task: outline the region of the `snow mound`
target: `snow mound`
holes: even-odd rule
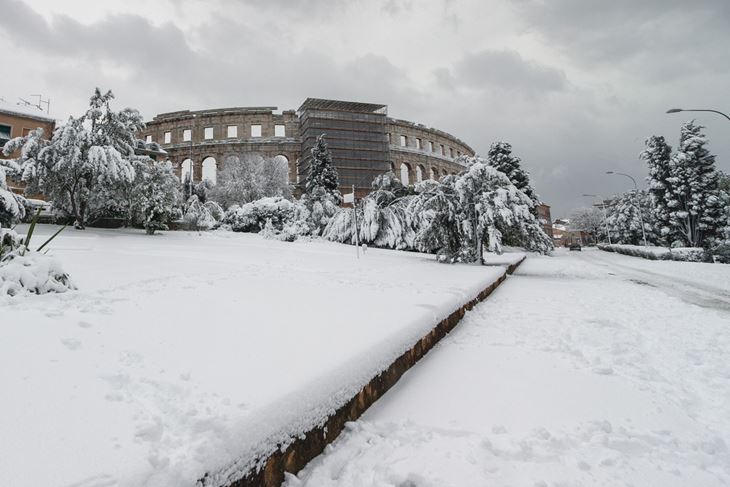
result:
[[[6,255],[0,263],[0,296],[7,295],[13,296],[31,293],[35,294],[60,293],[76,289],[69,277],[64,271],[58,259],[41,253],[28,251],[23,252],[23,246],[21,248]]]

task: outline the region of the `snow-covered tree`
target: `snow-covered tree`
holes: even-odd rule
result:
[[[305,184],[305,194],[312,194],[318,188],[324,189],[325,193],[333,198],[335,203],[339,205],[341,201],[341,195],[338,188],[339,182],[337,170],[333,162],[332,157],[326,142],[324,133],[318,137],[315,145],[311,150],[312,157],[310,163],[309,171],[306,177]]]
[[[78,118],[70,117],[67,123],[56,128],[50,141],[41,139],[42,132],[36,130],[26,136],[11,140],[5,147],[6,156],[20,148],[21,155],[17,162],[22,168],[22,178],[29,186],[30,191],[37,190],[45,194],[55,208],[65,212],[74,217],[76,228],[84,228],[88,220],[96,217],[108,204],[103,195],[113,195],[115,186],[124,181],[132,181],[135,175],[134,168],[130,160],[134,155],[135,133],[143,128],[143,119],[137,110],[126,108],[117,113],[110,108],[110,102],[114,97],[111,91],[103,94],[97,88],[90,100],[89,109]]]
[[[720,194],[721,205],[724,209],[724,212],[722,228],[720,232],[720,238],[725,241],[725,243],[730,244],[730,174],[719,172],[718,186]]]
[[[604,218],[604,212],[600,209],[596,207],[591,207],[587,208],[579,208],[573,211],[569,219],[571,230],[582,231],[588,232],[597,239],[606,234],[606,222]]]
[[[552,240],[544,232],[535,215],[533,199],[513,185],[506,175],[479,157],[472,157],[467,164],[467,169],[455,182],[454,187],[459,198],[461,206],[463,241],[464,249],[462,253],[465,260],[475,259],[479,257],[476,251],[479,241],[483,241],[491,251],[501,252],[504,237],[509,236],[510,244],[520,246],[532,251],[547,252],[553,249]]]
[[[413,197],[405,186],[397,179],[393,173],[387,173],[375,178],[372,184],[373,191],[364,198],[357,209],[358,231],[359,241],[379,247],[392,248],[402,250],[415,248],[416,233],[412,225],[410,205],[413,201]],[[355,243],[354,222],[355,210],[348,208],[340,208],[328,222],[323,231],[323,237],[330,240],[348,243]]]
[[[288,180],[288,165],[285,160],[277,158],[266,158],[258,154],[245,154],[242,159],[232,157],[226,160],[224,168],[219,174],[217,184],[207,192],[209,197],[219,203],[226,209],[234,205],[242,205],[266,197],[282,197],[290,200],[292,196],[292,188]]]
[[[641,222],[643,217],[645,235],[649,243],[658,242],[658,237],[653,220],[653,205],[652,200],[647,191],[630,191],[612,198],[607,208],[607,222],[611,235],[612,243],[621,244],[639,245],[643,244],[643,236]]]
[[[141,169],[142,180],[138,190],[138,203],[143,219],[142,223],[148,234],[153,235],[156,230],[167,230],[167,224],[172,218],[178,199],[178,181],[173,171],[171,163],[167,161],[161,162],[152,161]]]
[[[488,164],[506,175],[511,183],[519,190],[526,194],[536,205],[538,202],[538,198],[530,184],[528,173],[521,168],[521,160],[519,157],[512,155],[512,145],[503,141],[499,141],[492,144],[488,152]]]
[[[667,203],[671,228],[680,238],[684,246],[699,247],[712,245],[722,225],[722,210],[718,184],[719,177],[715,167],[715,157],[706,149],[707,139],[702,132],[703,127],[691,121],[682,125],[679,148],[672,159],[669,181],[670,191],[667,197]]]
[[[301,200],[309,211],[309,224],[313,234],[318,235],[323,231],[337,211],[338,207],[342,201],[342,197],[338,188],[339,184],[338,175],[323,134],[318,137],[316,144],[311,151],[312,156],[308,173],[305,182],[305,192]]]
[[[670,244],[676,238],[676,234],[673,230],[670,217],[670,209],[668,205],[673,188],[671,183],[672,169],[672,151],[670,147],[662,136],[652,136],[645,141],[645,149],[640,156],[648,164],[649,172],[647,180],[649,184],[649,191],[653,205],[653,217],[656,227],[656,232],[659,236],[661,243]]]
[[[461,237],[460,224],[461,208],[459,198],[453,185],[455,178],[451,177],[440,183],[432,181],[425,181],[416,185],[416,194],[409,209],[416,231],[415,244],[417,249],[423,252],[435,253],[447,259],[457,254],[461,246]]]
[[[9,227],[21,221],[25,215],[25,208],[20,199],[8,189],[6,181],[6,168],[0,165],[0,227]]]

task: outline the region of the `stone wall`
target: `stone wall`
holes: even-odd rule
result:
[[[512,274],[524,259],[510,266],[499,279],[480,292],[476,298],[464,304],[442,321],[410,349],[394,361],[389,368],[374,378],[354,397],[330,416],[325,424],[313,429],[283,449],[278,450],[267,458],[260,459],[261,469],[252,471],[240,479],[232,480],[228,487],[278,487],[283,483],[285,472],[297,473],[312,460],[323,452],[326,446],[334,441],[343,430],[347,422],[356,420],[376,401],[386,393],[400,378],[404,373],[414,365],[458,324],[466,312],[488,297],[506,278],[508,274]],[[198,487],[207,486],[205,477],[198,482]]]

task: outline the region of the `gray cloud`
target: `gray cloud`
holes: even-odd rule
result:
[[[485,89],[496,87],[507,90],[526,92],[532,94],[540,92],[563,91],[568,85],[567,78],[563,72],[555,68],[532,61],[525,60],[519,53],[513,50],[485,50],[474,53],[468,53],[459,61],[455,64],[450,82],[452,84],[457,80],[467,86],[478,89]],[[440,73],[439,77],[444,81],[444,74]]]
[[[730,72],[730,59],[727,55],[727,27],[730,22],[730,3],[725,0],[707,0],[692,2],[681,0],[617,0],[613,1],[583,0],[511,0],[519,8],[530,28],[542,35],[546,42],[556,46],[579,62],[590,65],[602,65],[617,68],[623,66],[634,75],[645,77],[654,81],[671,81],[678,78],[696,75],[698,71]]]
[[[675,0],[596,2],[585,0],[433,0],[424,1],[306,0],[294,2],[286,0],[160,0],[141,11],[141,0],[117,0],[90,5],[69,0],[61,7],[49,0],[0,0],[0,44],[7,47],[3,64],[9,68],[0,79],[0,96],[7,98],[41,92],[52,98],[53,114],[61,118],[83,109],[94,86],[114,89],[120,105],[139,107],[147,118],[166,111],[226,106],[269,105],[295,109],[307,95],[387,103],[391,114],[452,132],[484,154],[493,140],[509,140],[530,172],[538,192],[560,215],[586,203],[579,194],[622,191],[624,181],[604,176],[605,169],[621,170],[642,179],[646,171],[638,158],[645,137],[657,132],[674,141],[684,117],[664,115],[666,107],[688,105],[730,109],[730,71],[724,49],[730,42],[727,30],[730,2],[711,0],[692,3]],[[723,120],[697,114],[709,135],[721,169],[730,170],[730,140]],[[80,19],[64,12],[91,12]]]

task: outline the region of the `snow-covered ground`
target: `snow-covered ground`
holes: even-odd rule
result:
[[[650,261],[588,249],[570,253],[561,248],[552,258],[531,257],[486,301],[473,309],[459,326],[331,446],[296,477],[290,477],[285,487],[337,487],[401,486],[419,487],[518,486],[727,486],[730,482],[730,266]]]
[[[317,424],[437,323],[496,279],[504,268],[438,264],[431,255],[371,249],[358,261],[353,247],[320,241],[285,243],[245,234],[172,232],[153,237],[134,230],[65,230],[51,245],[51,254],[58,256],[79,290],[63,294],[0,298],[0,322],[4,334],[0,344],[0,484],[14,487],[47,486],[77,487],[190,486],[205,472],[230,467],[235,459],[269,451],[289,438]],[[33,239],[42,242],[56,227],[39,226]],[[239,462],[227,474],[248,466]]]

